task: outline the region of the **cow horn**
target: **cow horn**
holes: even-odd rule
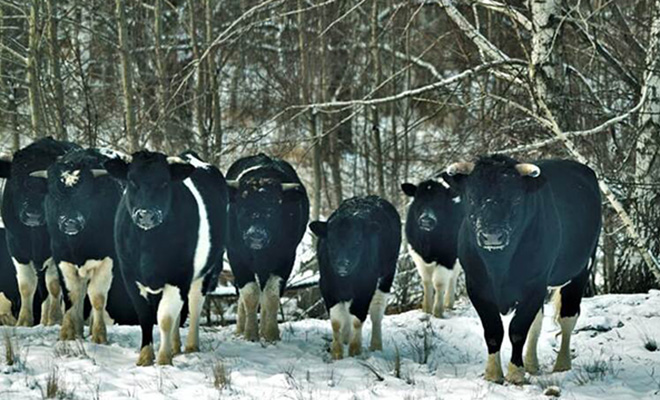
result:
[[[167,159],[168,164],[187,164],[187,162],[180,157],[176,156],[168,156]]]
[[[48,177],[48,175],[47,170],[38,170],[40,171],[35,171],[29,174],[30,177],[40,178],[47,179]]]
[[[447,167],[446,171],[449,176],[453,176],[458,174],[465,175],[469,175],[473,171],[475,164],[471,162],[458,162],[452,164]]]
[[[237,180],[227,180],[226,182],[227,186],[232,188],[237,189],[239,188],[239,181]]]
[[[286,191],[292,189],[296,189],[301,186],[300,185],[299,183],[282,183],[281,185],[282,191]]]
[[[13,159],[13,154],[9,153],[2,153],[4,154],[0,154],[0,161],[11,162]]]
[[[537,165],[529,163],[520,163],[515,166],[515,168],[521,176],[527,176],[535,178],[539,176],[541,172],[540,168]]]
[[[91,172],[94,178],[102,176],[108,175],[108,171],[104,169],[92,169]]]

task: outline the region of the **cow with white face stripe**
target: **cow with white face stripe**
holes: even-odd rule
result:
[[[548,287],[558,288],[557,314],[562,336],[561,346],[554,368],[555,372],[571,369],[570,337],[580,310],[580,302],[595,256],[601,225],[601,199],[596,174],[585,165],[570,160],[542,160],[532,163],[522,163],[502,155],[480,157],[476,163],[466,162],[452,164],[447,169],[449,185],[460,193],[465,210],[465,217],[459,232],[458,249],[459,258],[465,271],[468,294],[482,322],[488,355],[485,378],[499,383],[504,379],[511,383],[522,384],[525,380],[525,372],[538,373],[539,366],[536,350],[543,317],[543,304]],[[507,374],[503,376],[499,355],[504,333],[500,315],[514,311],[516,315],[511,319],[509,330],[512,352]],[[527,341],[527,350],[523,361],[523,347]]]
[[[458,231],[463,218],[463,208],[460,203],[460,195],[450,188],[442,176],[433,179],[426,180],[416,185],[405,183],[401,186],[404,193],[414,199],[409,207],[405,227],[405,231],[409,246],[409,252],[422,280],[424,293],[422,307],[423,311],[438,317],[442,317],[445,308],[453,309],[456,283],[461,270],[457,257],[457,243]]]
[[[83,317],[84,301],[87,295],[92,306],[92,342],[107,343],[106,325],[112,321],[106,319],[106,308],[112,320],[120,324],[138,324],[137,316],[128,298],[122,278],[115,279],[114,263],[116,259],[114,236],[114,216],[121,197],[122,187],[103,170],[103,163],[110,159],[97,149],[75,149],[58,158],[48,169],[32,172],[30,176],[47,180],[48,192],[45,198],[45,218],[51,240],[52,259],[58,266],[66,288],[65,295],[66,310],[60,333],[60,340],[72,340],[83,336]]]
[[[190,314],[190,327],[185,347],[186,352],[199,351],[199,322],[205,294],[215,287],[222,264],[226,235],[227,189],[225,179],[218,169],[201,161],[194,153],[188,152],[179,157],[167,157],[160,153],[141,151],[132,155],[130,164],[118,158],[107,161],[104,165],[110,175],[125,182],[127,186],[117,211],[115,222],[115,238],[120,268],[128,291],[138,316],[142,331],[142,343],[137,365],[144,366],[153,364],[154,358],[152,327],[156,321],[159,327],[161,341],[157,359],[158,365],[171,364],[173,355],[180,351],[179,327],[181,311],[186,297]]]
[[[257,319],[257,308],[261,303],[261,318],[260,327],[261,337],[270,342],[280,340],[277,319],[279,300],[291,272],[296,256],[296,249],[304,234],[309,216],[309,201],[305,189],[293,168],[285,161],[261,154],[237,160],[226,173],[230,190],[228,256],[239,292],[237,334],[243,334],[246,339],[253,341],[258,340]]]

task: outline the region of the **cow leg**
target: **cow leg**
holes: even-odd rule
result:
[[[15,267],[18,286],[21,299],[21,305],[18,320],[16,324],[18,326],[32,326],[34,323],[33,308],[33,301],[37,286],[37,275],[32,263],[24,264],[19,263],[16,259],[13,259]]]
[[[243,302],[241,297],[239,296],[237,307],[237,319],[236,330],[235,335],[243,335],[245,331],[246,313],[244,302]]]
[[[4,292],[0,292],[0,325],[8,326],[12,326],[16,324],[16,320],[12,313],[12,302],[5,296]]]
[[[239,289],[240,297],[240,301],[242,302],[245,311],[244,334],[245,339],[251,341],[258,341],[257,310],[259,304],[260,292],[260,288],[256,282],[251,282]]]
[[[519,385],[524,384],[525,374],[522,356],[524,345],[532,324],[542,307],[546,291],[544,287],[533,291],[538,296],[535,298],[528,298],[517,307],[516,312],[509,326],[509,336],[512,346],[512,353],[507,374],[505,378],[507,382]]]
[[[353,328],[353,334],[350,342],[349,349],[349,356],[356,356],[361,354],[362,350],[362,328],[363,322],[357,316],[352,316]]]
[[[450,276],[445,293],[444,301],[444,305],[446,309],[454,309],[455,295],[456,287],[458,278],[462,269],[459,261],[457,260],[454,265],[453,269],[451,271]]]
[[[434,269],[433,276],[433,283],[435,291],[433,309],[433,315],[438,318],[442,318],[444,313],[444,298],[445,298],[451,276],[452,271],[442,266],[438,266]]]
[[[176,319],[173,330],[172,343],[172,350],[173,356],[175,356],[181,353],[181,339],[180,334],[181,318],[181,314],[179,314]]]
[[[436,267],[433,265],[426,264],[422,258],[413,251],[410,252],[410,253],[415,264],[422,281],[423,289],[423,294],[422,311],[425,313],[432,313],[434,292],[433,285],[433,274]]]
[[[81,277],[77,266],[71,263],[65,262],[60,262],[59,267],[64,279],[65,284],[71,304],[70,308],[67,309],[64,316],[60,332],[60,340],[72,340],[83,337],[83,329],[84,323],[83,319],[84,301],[87,283],[87,279]]]
[[[42,313],[42,324],[45,326],[49,326],[61,323],[62,319],[61,293],[61,289],[57,265],[51,257],[45,263],[45,280],[48,296],[45,309]]]
[[[263,291],[261,294],[261,326],[260,324],[261,337],[268,342],[274,342],[279,340],[280,338],[278,323],[278,317],[280,294],[280,290],[282,278],[276,275],[271,275],[268,279]]]
[[[504,334],[503,326],[497,306],[493,303],[475,296],[468,283],[468,292],[471,300],[481,320],[484,331],[484,336],[488,350],[488,357],[484,377],[488,381],[499,383],[503,382],[503,374],[501,366],[500,350]]]
[[[157,363],[160,365],[171,365],[173,356],[172,347],[173,349],[172,338],[174,329],[180,329],[175,324],[183,306],[183,301],[180,290],[175,286],[167,284],[163,287],[162,297],[158,306],[157,316],[160,335],[160,347],[158,352]]]
[[[589,273],[589,269],[585,268],[579,275],[555,293],[555,304],[562,337],[560,349],[552,372],[559,372],[571,370],[572,365],[570,343],[572,332],[576,324],[580,311],[580,306],[585,287],[588,281]]]
[[[141,344],[140,351],[136,365],[139,366],[152,366],[154,361],[153,336],[154,315],[152,307],[146,299],[147,293],[143,298],[139,293],[138,288],[136,284],[126,286],[128,292],[138,317],[141,329]],[[130,281],[126,280],[124,281],[127,283]]]
[[[199,332],[200,318],[204,301],[204,297],[202,293],[202,288],[203,278],[200,278],[192,282],[188,295],[189,315],[190,321],[188,334],[186,341],[185,352],[188,353],[199,351]]]
[[[86,271],[86,275],[90,277],[90,281],[87,292],[92,306],[92,342],[100,344],[107,343],[107,336],[105,316],[108,295],[113,279],[113,260],[109,257],[99,261],[88,261],[85,265],[82,270]]]
[[[330,312],[330,316],[333,333],[333,338],[331,348],[332,359],[338,360],[343,358],[344,349],[343,346],[345,342],[350,337],[351,329],[351,316],[349,312],[350,302],[340,302],[331,307]]]
[[[370,318],[372,322],[372,332],[370,348],[371,351],[383,350],[382,341],[382,322],[388,299],[389,293],[382,292],[380,289],[377,289],[371,301],[369,311]]]
[[[537,354],[537,346],[542,327],[543,317],[543,307],[541,307],[536,316],[529,331],[526,343],[527,343],[524,361],[525,370],[529,373],[533,375],[537,374],[539,370],[539,364]]]

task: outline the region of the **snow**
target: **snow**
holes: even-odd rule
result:
[[[384,352],[367,352],[371,329],[369,321],[364,325],[364,355],[333,362],[328,352],[331,339],[330,323],[325,320],[306,320],[280,324],[282,341],[276,344],[248,343],[234,336],[234,326],[202,328],[200,353],[175,356],[173,367],[136,367],[140,335],[139,327],[109,327],[109,345],[96,345],[88,342],[57,342],[58,327],[2,328],[11,338],[20,361],[8,367],[3,357],[0,362],[0,398],[41,399],[46,391],[48,378],[55,370],[60,388],[59,398],[138,399],[282,399],[545,399],[544,390],[550,386],[560,387],[562,399],[634,399],[649,398],[660,395],[660,351],[648,351],[644,346],[646,337],[660,341],[660,290],[646,294],[601,296],[585,300],[573,340],[574,358],[572,372],[550,374],[559,343],[551,305],[546,305],[543,331],[538,345],[542,374],[521,387],[488,383],[482,377],[486,354],[481,325],[471,305],[464,299],[443,319],[430,318],[417,311],[385,317],[383,325]],[[223,365],[229,384],[220,389],[214,387],[214,367],[218,370]],[[505,340],[503,359],[505,368],[511,346]],[[395,376],[397,352],[400,356],[399,377]]]

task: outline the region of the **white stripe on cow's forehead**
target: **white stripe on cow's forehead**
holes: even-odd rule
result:
[[[257,165],[253,166],[244,170],[237,176],[236,181],[239,181],[242,177],[248,173],[259,169],[264,168],[264,166],[262,165]]]
[[[71,187],[75,186],[78,182],[80,178],[80,170],[77,170],[71,171],[66,170],[61,173],[60,181],[67,187]]]

